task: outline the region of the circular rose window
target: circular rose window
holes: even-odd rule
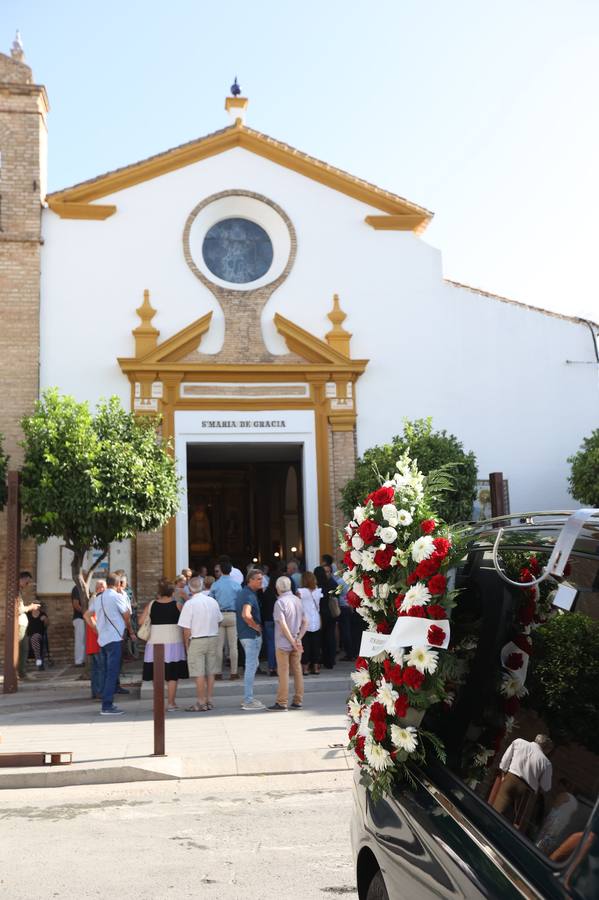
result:
[[[264,276],[271,266],[273,259],[273,245],[266,231],[259,225],[247,219],[235,217],[225,219],[213,225],[206,234],[202,246],[202,253],[205,264],[212,274],[226,282],[240,284],[250,283]]]

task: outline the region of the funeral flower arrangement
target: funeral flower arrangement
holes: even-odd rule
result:
[[[363,634],[361,653],[352,676],[354,686],[348,702],[349,742],[375,798],[389,792],[397,778],[410,778],[408,764],[425,760],[428,743],[443,758],[443,746],[436,736],[418,727],[427,708],[447,699],[446,682],[451,665],[447,649],[450,635],[449,618],[454,602],[448,573],[460,553],[450,529],[436,519],[433,508],[436,497],[450,486],[450,480],[443,471],[425,477],[406,454],[397,463],[397,471],[355,509],[353,520],[346,526],[341,545],[346,568],[343,577],[348,586],[347,602],[364,618],[369,630]]]

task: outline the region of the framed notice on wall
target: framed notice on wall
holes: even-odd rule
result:
[[[59,572],[59,578],[63,581],[72,581],[72,575],[71,566],[73,557],[73,553],[64,545],[60,545]],[[106,577],[110,569],[110,551],[99,564],[94,571],[93,578]],[[101,555],[101,550],[92,550],[87,553],[84,562],[84,569],[88,569]]]

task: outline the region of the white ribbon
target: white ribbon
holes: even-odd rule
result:
[[[396,648],[419,647],[429,647],[435,649],[447,649],[450,637],[450,625],[448,620],[436,620],[405,616],[400,616],[397,621],[391,634],[387,635],[374,632],[365,632],[362,636],[360,651],[360,656],[368,658]],[[428,633],[431,626],[437,626],[446,634],[442,644],[432,644],[428,639]]]

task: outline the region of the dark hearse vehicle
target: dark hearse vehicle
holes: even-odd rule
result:
[[[355,771],[352,835],[360,900],[420,900],[426,898],[599,898],[599,513],[586,522],[575,541],[563,579],[546,581],[536,589],[543,592],[547,613],[546,622],[531,630],[533,645],[526,682],[527,693],[519,697],[497,690],[506,677],[503,653],[513,638],[515,621],[527,623],[522,588],[507,582],[532,558],[540,573],[570,517],[566,512],[521,515],[473,527],[468,539],[468,551],[456,572],[456,587],[463,589],[452,615],[452,639],[460,671],[451,705],[437,705],[428,710],[423,725],[443,738],[448,758],[443,765],[429,753],[426,767],[413,769],[414,785],[406,783],[375,804]],[[531,750],[551,762],[532,789],[521,777],[509,776],[516,792],[508,803],[500,762],[506,772],[513,753]]]

